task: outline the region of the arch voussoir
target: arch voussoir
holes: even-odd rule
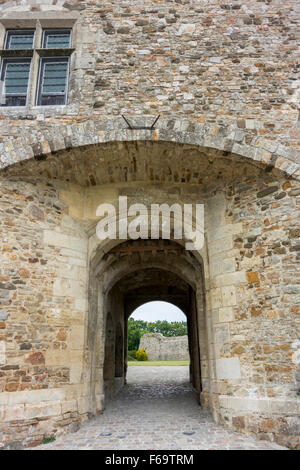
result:
[[[26,132],[21,140],[17,139],[4,140],[1,145],[2,151],[0,155],[0,170],[15,164],[27,161],[32,159],[41,160],[60,151],[96,145],[123,142],[144,142],[151,141],[172,142],[196,146],[207,151],[213,149],[225,153],[229,152],[250,161],[263,164],[271,168],[277,169],[289,176],[293,176],[298,180],[300,173],[300,168],[297,162],[297,151],[264,139],[255,139],[247,129],[239,129],[238,125],[232,125],[228,126],[205,123],[206,124],[193,123],[184,119],[161,119],[154,130],[134,129],[128,129],[121,118],[98,121],[91,119],[82,123],[49,128],[45,134],[31,135],[26,137]],[[151,122],[152,118],[145,117],[145,123]]]

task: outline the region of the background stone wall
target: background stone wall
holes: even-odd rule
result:
[[[159,333],[152,334],[144,334],[140,341],[139,349],[143,348],[146,350],[149,360],[157,361],[162,360],[168,361],[169,360],[189,360],[188,336],[170,337],[165,337]]]

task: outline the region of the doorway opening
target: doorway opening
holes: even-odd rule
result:
[[[138,307],[132,314],[128,320],[128,361],[137,362],[139,358],[136,354],[138,350],[145,349],[147,356],[142,355],[141,359],[147,359],[148,363],[156,362],[160,365],[162,361],[168,361],[172,366],[174,361],[185,363],[189,363],[188,333],[186,316],[176,305],[163,301],[151,301]]]
[[[108,283],[105,294],[104,309],[105,316],[104,357],[103,375],[105,398],[106,402],[125,385],[128,369],[128,342],[129,334],[128,321],[142,305],[146,306],[153,302],[166,303],[181,312],[182,320],[185,316],[189,362],[189,377],[198,402],[202,401],[201,397],[204,391],[201,369],[205,367],[207,356],[205,310],[203,282],[201,267],[192,254],[185,251],[182,246],[170,240],[124,242],[106,255],[109,263],[109,271],[113,273],[114,277],[113,281]],[[109,278],[106,267],[105,279],[106,283]],[[142,247],[146,247],[145,253]]]

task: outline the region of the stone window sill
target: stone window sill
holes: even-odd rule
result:
[[[33,54],[34,50],[32,49],[1,49],[0,51],[0,55],[1,57],[10,58],[18,58],[16,59],[22,58],[33,57]]]
[[[78,112],[77,106],[73,105],[52,105],[48,106],[42,106],[8,107],[0,107],[0,115],[7,117],[7,119],[13,118],[14,119],[32,119],[41,118],[41,114],[44,117],[53,117],[59,115],[64,115],[73,114]]]
[[[43,48],[45,49],[36,49],[36,50],[40,57],[53,57],[68,56],[72,55],[72,53],[76,50],[73,48],[63,48],[49,49]]]

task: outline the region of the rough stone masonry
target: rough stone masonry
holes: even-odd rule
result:
[[[229,428],[294,447],[300,444],[300,347],[299,330],[300,308],[300,171],[299,66],[300,6],[298,0],[142,0],[124,1],[0,0],[1,67],[18,56],[31,65],[26,106],[0,108],[0,447],[6,449],[39,445],[44,438],[74,430],[91,416],[103,411],[106,401],[124,385],[127,367],[127,320],[135,308],[149,300],[170,300],[184,311],[187,317],[192,380],[203,408],[209,410],[216,422]],[[186,253],[180,241],[101,241],[96,238],[97,208],[101,203],[115,203],[125,194],[131,203],[200,203],[205,205],[205,245],[200,252]],[[63,105],[38,106],[36,101],[42,60],[48,57],[69,59],[67,102]],[[45,51],[42,40],[45,30],[66,29],[73,31],[71,47]],[[33,49],[20,51],[6,50],[8,30],[35,30]],[[154,129],[128,129],[122,114],[136,126],[149,127],[159,114],[160,118]]]
[[[157,361],[161,360],[165,361],[172,360],[189,360],[188,336],[171,337],[166,337],[159,333],[149,334],[144,334],[140,341],[139,349],[144,348],[147,354],[149,360]]]

